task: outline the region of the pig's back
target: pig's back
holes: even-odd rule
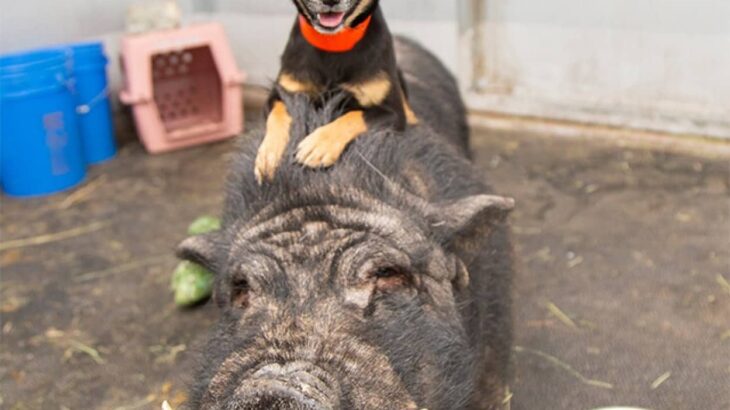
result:
[[[425,123],[468,158],[470,154],[469,147],[469,130],[466,117],[466,111],[461,97],[456,79],[443,64],[440,60],[416,42],[404,37],[396,36],[395,41],[395,48],[398,64],[404,78],[409,100],[420,121]]]

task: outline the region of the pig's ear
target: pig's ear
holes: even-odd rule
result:
[[[220,232],[217,231],[209,233],[190,237],[181,242],[176,249],[176,254],[178,258],[192,262],[202,266],[212,272],[216,272],[217,264],[217,251],[220,247],[216,245],[219,241]]]
[[[476,251],[475,246],[477,246],[481,237],[488,234],[494,225],[504,221],[515,206],[515,201],[511,198],[489,195],[476,195],[453,201],[431,205],[428,217],[437,238],[458,254],[466,259],[470,259],[471,254]]]

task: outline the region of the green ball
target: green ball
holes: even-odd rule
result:
[[[189,306],[195,304],[204,300],[211,296],[214,282],[214,274],[205,268],[197,264],[188,261],[184,261],[179,264],[175,270],[172,278],[171,287],[175,294],[175,303],[179,306]]]
[[[188,231],[189,235],[199,235],[206,234],[211,232],[216,231],[221,229],[221,223],[220,219],[215,217],[209,216],[202,216],[197,219],[188,227]]]

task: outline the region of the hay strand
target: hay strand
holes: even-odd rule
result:
[[[656,390],[657,389],[671,377],[672,373],[670,372],[666,372],[660,376],[651,384],[651,388],[652,390]]]
[[[76,204],[80,202],[84,201],[89,198],[91,194],[101,185],[106,181],[106,175],[101,175],[101,176],[90,182],[83,187],[75,191],[65,198],[62,202],[58,204],[57,208],[60,210],[66,210]]]
[[[567,326],[572,328],[577,329],[578,327],[574,321],[565,313],[557,306],[553,302],[548,302],[547,307],[551,314]]]
[[[105,361],[97,350],[91,347],[76,340],[72,339],[67,339],[72,348],[75,350],[85,354],[92,358],[96,363],[100,365],[105,363]]]
[[[508,386],[505,390],[505,395],[504,399],[502,403],[505,409],[506,410],[511,408],[511,403],[514,396],[514,395],[513,391],[512,393],[509,387]]]
[[[515,346],[514,351],[518,353],[528,353],[546,360],[557,367],[562,369],[577,379],[583,384],[599,388],[610,390],[614,388],[613,384],[598,380],[591,379],[584,376],[568,364],[562,361],[556,357],[544,352],[538,350],[526,348],[519,346]]]
[[[4,251],[14,249],[40,245],[64,240],[88,234],[102,229],[110,225],[108,223],[100,222],[95,222],[88,225],[75,228],[64,231],[27,238],[8,241],[0,242],[0,251]]]
[[[89,272],[81,274],[74,278],[74,282],[81,283],[114,275],[154,264],[170,256],[168,255],[159,255],[107,268],[102,270]]]

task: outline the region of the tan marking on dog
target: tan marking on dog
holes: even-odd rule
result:
[[[290,93],[298,93],[315,94],[319,92],[319,87],[311,82],[304,81],[300,81],[290,74],[286,73],[282,73],[279,78],[278,82],[280,86]]]
[[[291,126],[292,120],[283,102],[279,101],[274,104],[272,111],[267,118],[266,131],[266,135],[258,151],[255,166],[255,175],[260,185],[263,181],[272,179],[289,142],[289,131]]]
[[[374,0],[361,0],[357,7],[351,15],[346,21],[346,26],[351,27],[354,20],[363,14],[367,9],[367,8],[371,6]]]
[[[308,167],[315,168],[329,167],[335,164],[348,145],[360,135],[368,130],[363,111],[352,111],[340,117],[331,123],[321,127],[316,130],[308,136],[299,144],[296,156],[298,162]]]
[[[372,78],[362,83],[346,83],[342,85],[342,88],[352,94],[361,106],[366,107],[370,107],[380,105],[384,102],[391,90],[392,84],[388,76],[385,72],[381,72]]]
[[[404,93],[401,89],[401,98],[402,96],[404,110],[407,122],[410,125],[415,125],[419,124],[419,120],[414,112],[411,107]]]

